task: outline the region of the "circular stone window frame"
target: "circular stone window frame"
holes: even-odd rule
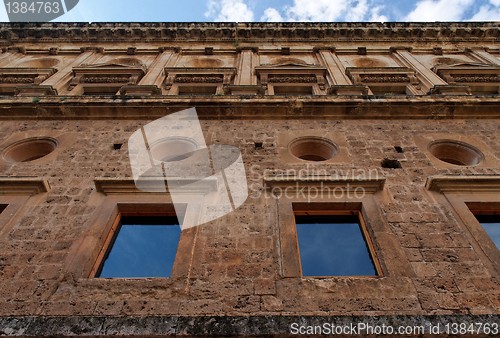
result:
[[[150,152],[152,157],[154,161],[171,163],[185,160],[195,155],[196,151],[200,149],[200,147],[197,142],[193,139],[188,137],[177,136],[173,136],[160,139],[153,142],[150,146]],[[186,152],[179,152],[179,155],[173,159],[165,160],[165,154],[162,156],[155,156],[155,153],[160,154],[163,150],[162,148],[166,146],[172,146],[170,144],[176,142],[183,143],[180,145],[182,148],[186,147],[188,151]],[[182,156],[182,154],[188,154],[188,156]],[[177,157],[182,157],[178,159]]]
[[[34,137],[28,137],[11,143],[2,150],[2,157],[6,162],[13,163],[35,163],[53,154],[59,147],[60,143],[57,138],[49,136],[38,136]]]
[[[319,163],[328,161],[336,157],[340,150],[338,145],[329,139],[317,136],[302,136],[294,139],[288,143],[287,149],[290,154],[297,159],[304,162]],[[323,158],[321,159],[308,159],[303,157],[316,158]]]
[[[485,161],[485,155],[481,150],[475,146],[462,141],[450,139],[438,139],[429,143],[427,149],[432,156],[438,160],[449,165],[460,167],[474,167]],[[440,154],[446,154],[451,152],[454,157],[450,158]]]

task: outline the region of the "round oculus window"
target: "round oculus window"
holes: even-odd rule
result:
[[[57,148],[58,144],[57,140],[53,138],[49,137],[35,137],[22,140],[14,143],[8,146],[3,152],[3,157],[7,160],[13,162],[28,162],[36,160],[44,157],[50,154]]]
[[[433,142],[429,146],[429,150],[433,156],[444,162],[455,165],[464,166],[473,166],[479,164],[484,158],[483,153],[475,147],[469,144],[460,141],[452,140],[438,140]]]
[[[327,139],[319,137],[302,137],[294,140],[289,144],[288,148],[290,153],[296,157],[302,160],[309,161],[324,161],[328,160],[332,158],[337,154],[338,150],[337,146],[334,143]]]

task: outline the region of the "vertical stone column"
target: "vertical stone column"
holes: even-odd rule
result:
[[[500,60],[486,51],[486,50],[478,48],[472,48],[474,49],[469,49],[468,52],[475,58],[480,60],[481,61],[498,66],[500,66]]]
[[[176,52],[176,48],[165,48],[160,51],[160,53],[155,59],[144,77],[139,81],[138,85],[150,85],[158,87],[156,88],[161,88],[164,77],[164,69],[167,64],[173,57]]]
[[[51,86],[60,95],[65,95],[69,94],[67,86],[71,80],[73,76],[73,68],[78,66],[87,61],[95,56],[95,51],[91,50],[86,50],[75,59],[71,62],[65,65],[60,69],[56,73],[40,84],[40,86]]]
[[[146,72],[146,73],[137,84],[123,86],[120,90],[121,95],[154,95],[166,94],[167,90],[163,89],[163,82],[165,78],[164,69],[167,65],[171,63],[174,58],[176,61],[176,54],[178,54],[179,49],[174,47],[170,48],[160,48],[159,53]]]
[[[19,53],[8,50],[0,54],[0,67],[13,67],[9,64],[16,60],[18,59]]]
[[[338,57],[332,50],[331,48],[320,48],[317,50],[321,60],[326,65],[328,73],[333,80],[335,85],[350,85],[352,84],[345,71],[346,70],[340,59]]]
[[[368,87],[363,85],[354,85],[346,73],[346,69],[339,58],[335,53],[333,48],[315,48],[318,54],[320,59],[326,67],[328,74],[334,82],[328,89],[327,94],[344,95],[365,95],[369,93]]]
[[[235,85],[257,85],[256,78],[253,73],[254,66],[253,68],[254,49],[250,47],[246,48],[241,48],[240,54],[240,58],[236,78]]]
[[[397,59],[399,60],[408,67],[415,70],[418,78],[422,85],[422,92],[427,93],[437,85],[440,86],[445,86],[448,84],[431,70],[426,67],[416,59],[408,49],[397,49],[393,48],[392,50]]]

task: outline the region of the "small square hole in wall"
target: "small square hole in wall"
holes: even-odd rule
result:
[[[381,164],[382,168],[397,169],[398,169],[402,168],[401,163],[397,160],[393,160],[385,158],[385,159],[382,160]]]
[[[254,142],[254,146],[255,150],[259,150],[263,149],[263,142]]]
[[[395,146],[394,148],[397,153],[402,153],[404,152],[402,147],[400,146]]]
[[[121,143],[114,143],[113,145],[113,149],[115,150],[119,150],[121,149],[123,144]]]

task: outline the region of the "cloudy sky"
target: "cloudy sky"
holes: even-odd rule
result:
[[[180,0],[80,0],[78,5],[68,13],[53,21],[81,21],[88,22],[111,21],[150,21],[155,22],[178,21],[234,21],[238,22],[253,21],[400,21],[500,21],[500,0],[401,0],[397,1],[385,0]],[[0,5],[0,21],[8,21],[4,7]]]

